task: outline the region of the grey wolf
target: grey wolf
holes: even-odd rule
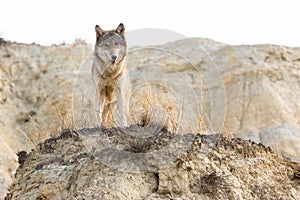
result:
[[[92,68],[92,74],[96,92],[96,98],[95,102],[97,115],[96,113],[97,127],[102,125],[107,126],[112,125],[112,119],[114,119],[116,108],[118,106],[119,114],[119,126],[127,126],[127,119],[129,111],[130,85],[128,70],[126,65],[127,47],[125,36],[125,27],[121,22],[115,30],[103,30],[97,25],[95,26],[96,36],[96,41],[94,51],[94,60]]]

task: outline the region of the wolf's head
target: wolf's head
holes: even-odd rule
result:
[[[95,52],[97,56],[102,59],[105,63],[115,65],[125,57],[127,49],[125,37],[124,35],[125,29],[124,25],[121,22],[118,27],[114,30],[110,30],[106,31],[102,30],[98,25],[95,26],[96,36]]]

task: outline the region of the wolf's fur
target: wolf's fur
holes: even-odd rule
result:
[[[120,121],[118,125],[127,126],[127,120],[129,103],[130,93],[130,82],[126,64],[127,48],[126,40],[124,35],[125,29],[122,23],[114,30],[104,31],[97,25],[95,26],[96,36],[96,42],[94,52],[94,62],[92,68],[93,81],[96,88],[96,97],[97,125],[103,125],[107,126],[111,125],[111,121],[115,113],[114,112],[117,105],[119,109]]]

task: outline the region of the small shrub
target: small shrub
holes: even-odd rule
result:
[[[144,153],[148,152],[151,148],[152,144],[151,140],[148,138],[134,138],[128,145],[126,148],[127,151],[131,151],[135,153]]]

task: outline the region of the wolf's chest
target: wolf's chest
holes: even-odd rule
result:
[[[123,74],[124,66],[122,65],[119,65],[115,66],[112,67],[112,66],[106,68],[101,75],[101,77],[104,81],[109,82],[116,82],[121,78]]]
[[[110,103],[116,101],[116,97],[115,93],[116,87],[112,85],[103,85],[101,88],[100,95],[105,96],[107,100],[107,103]]]

